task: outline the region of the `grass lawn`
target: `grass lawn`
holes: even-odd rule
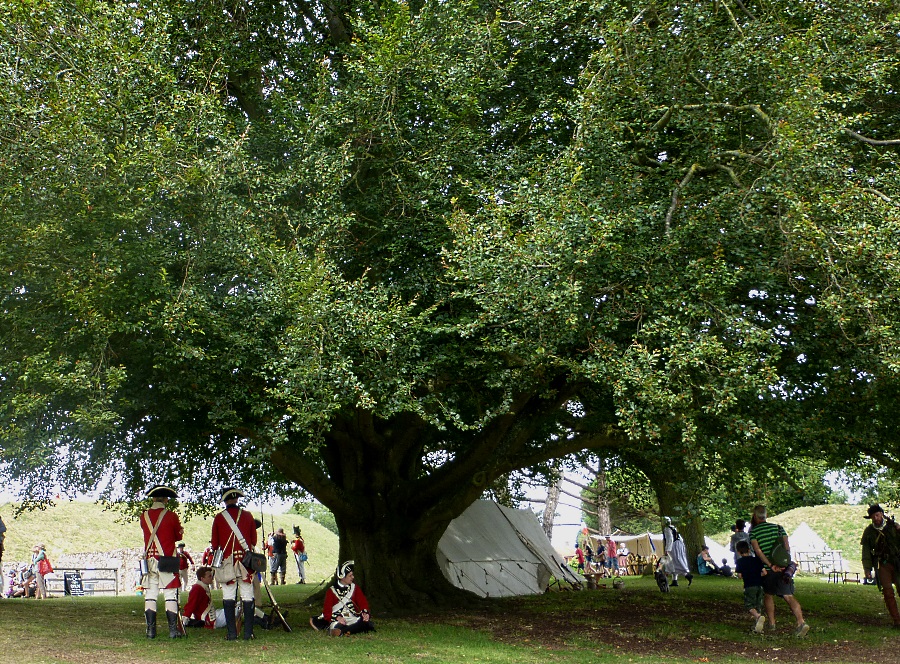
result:
[[[526,664],[690,662],[900,662],[896,632],[890,628],[879,593],[873,587],[828,584],[814,579],[798,579],[797,593],[812,629],[807,639],[797,640],[791,635],[792,619],[783,601],[777,607],[779,630],[773,635],[757,636],[749,633],[750,621],[741,604],[741,584],[737,579],[698,578],[690,588],[680,587],[663,596],[650,578],[627,578],[624,591],[605,587],[595,591],[549,593],[541,596],[487,602],[466,608],[398,617],[379,616],[377,598],[371,597],[376,634],[336,639],[315,632],[306,624],[310,615],[319,612],[305,603],[316,588],[309,586],[279,586],[274,590],[295,632],[257,630],[258,638],[251,642],[225,642],[222,631],[191,630],[188,639],[169,640],[161,617],[161,637],[153,641],[145,639],[142,597],[58,597],[45,601],[0,599],[0,662],[60,663],[65,662],[191,663],[330,662],[340,658],[355,662],[521,663]],[[221,593],[213,593],[218,607]]]

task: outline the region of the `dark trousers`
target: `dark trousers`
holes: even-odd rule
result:
[[[894,589],[895,584],[899,588],[897,571],[894,565],[890,563],[880,563],[878,570],[879,579],[885,603],[895,625],[900,625],[900,611],[898,607]]]

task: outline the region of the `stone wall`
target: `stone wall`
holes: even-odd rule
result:
[[[63,571],[77,570],[81,573],[85,588],[89,592],[96,590],[98,594],[111,595],[117,590],[119,595],[135,594],[140,583],[139,561],[143,553],[143,548],[133,548],[102,552],[65,554],[55,558],[51,557],[51,562],[57,572],[48,578],[49,588],[52,594],[62,594]],[[116,580],[115,584],[111,581],[97,581],[98,577],[112,577],[114,573]],[[4,570],[21,563],[4,560]]]

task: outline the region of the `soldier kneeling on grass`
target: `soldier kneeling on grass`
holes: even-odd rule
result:
[[[331,636],[341,636],[375,631],[370,615],[367,599],[360,588],[354,582],[354,561],[350,560],[340,565],[336,573],[337,580],[326,592],[322,614],[309,620],[314,630],[327,630]]]

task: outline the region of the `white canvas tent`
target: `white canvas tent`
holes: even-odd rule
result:
[[[804,520],[790,535],[789,540],[792,550],[808,552],[823,552],[830,549],[827,544]]]
[[[822,538],[804,521],[789,536],[789,540],[793,558],[801,570],[814,573],[842,572],[847,570],[846,563],[843,558],[841,551],[832,550]]]
[[[480,500],[474,503],[461,515],[451,522],[438,544],[437,560],[446,578],[457,587],[485,597],[500,597],[542,593],[547,589],[551,576],[570,583],[585,583],[584,579],[572,571],[551,545],[534,514],[529,511],[508,508],[491,501]]]
[[[653,555],[662,556],[663,543],[662,534],[652,534],[648,532],[640,535],[613,535],[613,539],[617,545],[624,543],[629,552],[641,557],[648,558]],[[605,546],[606,536],[591,535],[595,545],[595,550],[601,546]]]
[[[734,554],[726,547],[719,544],[710,538],[705,536],[705,545],[709,548],[709,552],[711,557],[717,566],[722,566],[722,560],[725,559],[730,566],[734,566]]]

